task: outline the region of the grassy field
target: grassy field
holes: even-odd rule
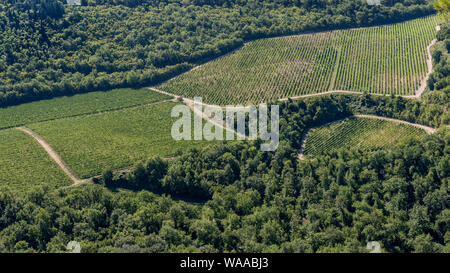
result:
[[[118,109],[155,102],[171,98],[171,97],[157,93],[146,88],[141,89],[119,89],[103,92],[94,92],[76,95],[68,97],[62,97],[23,104],[6,108],[0,108],[0,128],[6,128],[18,126],[26,124],[72,116],[94,113],[105,111]]]
[[[6,130],[0,130],[0,192],[9,191],[16,193],[28,192],[41,185],[47,185],[55,188],[60,186],[69,185],[71,182],[46,153],[43,148],[30,137],[18,130],[14,129],[8,129]]]
[[[427,133],[421,129],[408,125],[382,120],[363,118],[347,118],[347,119],[325,126],[313,129],[309,132],[306,138],[306,143],[304,152],[306,156],[313,156],[322,154],[323,152],[341,148],[352,148],[369,149],[387,147],[401,142],[410,137],[423,137]]]
[[[201,147],[214,142],[190,141],[174,141],[171,136],[171,127],[174,120],[170,117],[171,109],[178,103],[172,102],[165,102],[157,104],[95,115],[62,119],[34,124],[27,126],[49,142],[52,147],[59,153],[62,158],[79,177],[86,178],[99,174],[107,168],[117,169],[129,166],[141,160],[145,160],[154,155],[168,157],[176,154],[178,150],[186,150],[192,147]]]
[[[413,94],[426,74],[426,48],[435,35],[436,17],[428,17],[397,24],[369,28],[345,30],[258,40],[248,43],[242,48],[228,55],[196,68],[157,87],[165,91],[186,97],[202,96],[205,103],[225,105],[230,104],[244,104],[266,102],[274,99],[340,89],[354,91],[363,91],[386,94]]]

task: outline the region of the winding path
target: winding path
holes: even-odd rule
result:
[[[431,52],[431,47],[438,41],[434,38],[426,48],[427,55],[427,59],[426,61],[428,70],[419,87],[415,92],[414,95],[396,95],[408,99],[420,99],[422,95],[426,88],[427,82],[428,79],[433,70],[433,66]],[[312,94],[301,95],[278,99],[278,101],[287,101],[290,99],[294,100],[298,99],[331,94],[361,94],[363,93],[358,91],[342,90],[331,90]],[[195,102],[191,99],[185,98],[178,95],[167,92],[156,88],[152,86],[148,88],[156,92],[177,98],[182,98],[185,102],[189,104],[193,104]],[[203,103],[200,104],[203,106],[207,106],[213,108],[223,108],[223,106],[212,105]],[[370,95],[383,96],[390,96],[390,94],[369,93]],[[200,68],[197,66],[192,69],[184,73]],[[235,107],[245,109],[250,106],[243,106],[241,107]],[[439,31],[439,26],[436,26],[436,31]],[[266,103],[262,103],[259,105],[263,105]]]
[[[400,95],[400,97],[411,99],[420,99],[426,87],[427,81],[433,70],[433,66],[431,52],[431,47],[438,41],[434,38],[426,48],[427,54],[427,66],[428,70],[417,91],[416,90],[414,95]],[[193,108],[194,102],[192,99],[186,98],[152,87],[148,87],[149,89],[159,93],[181,99],[186,104],[197,114],[201,116],[206,120],[227,130],[233,130],[214,121],[205,116],[202,112]],[[318,96],[333,94],[362,94],[362,92],[346,90],[332,90],[318,93],[294,96],[285,98],[277,99],[281,102],[288,101],[289,99],[293,100]],[[370,115],[353,115],[356,117],[361,117],[368,118],[385,120],[393,122],[405,124],[425,130],[429,134],[435,133],[436,129],[426,126],[412,123],[401,120]],[[306,137],[309,131],[315,128],[311,128],[306,131],[301,140],[302,144],[299,153],[299,157],[302,161],[304,157],[303,151],[306,141]],[[224,108],[223,106],[213,105],[197,102],[197,104],[205,107],[216,108]],[[381,96],[391,96],[388,94],[384,94],[370,93],[370,95]],[[239,107],[235,107],[235,109],[247,109],[251,106],[241,106]],[[439,31],[439,26],[436,26],[436,31]],[[193,70],[200,68],[198,66],[192,69]],[[330,122],[332,123],[337,122],[341,120]],[[266,105],[262,103],[258,105]]]
[[[407,98],[412,98],[419,99],[424,91],[425,91],[427,85],[427,81],[429,77],[433,70],[433,66],[431,52],[431,48],[437,41],[435,38],[427,47],[427,66],[428,70],[423,80],[422,78],[421,84],[418,89],[417,91],[416,89],[415,95],[405,96],[403,97]]]
[[[80,185],[80,184],[89,182],[93,177],[89,178],[85,179],[81,179],[76,176],[65,162],[61,158],[59,154],[52,148],[48,142],[41,137],[35,132],[28,128],[24,126],[14,128],[25,133],[33,138],[46,152],[50,157],[58,166],[70,179],[74,183],[68,186],[70,187]],[[240,134],[228,127],[221,124],[205,115],[202,110],[194,106],[194,101],[187,99],[183,101],[191,108],[193,112],[201,117],[205,120],[228,131],[230,131],[243,138],[247,139],[249,138]],[[107,112],[111,112],[122,111],[131,108],[139,107],[143,107],[159,103],[171,101],[176,101],[176,98],[168,100],[164,100],[122,109],[118,109],[96,113],[87,114],[82,116],[89,116],[107,113]],[[129,169],[133,166],[128,166],[117,171]],[[159,92],[163,94],[168,94],[162,91],[161,91]],[[93,176],[98,177],[100,176]]]
[[[34,138],[44,149],[51,158],[59,167],[73,182],[72,187],[91,180],[90,178],[86,179],[79,179],[64,162],[59,155],[44,139],[40,137],[34,132],[25,126],[15,128]],[[148,87],[150,90],[173,97],[173,100],[182,100],[185,104],[191,108],[194,113],[200,116],[205,120],[213,124],[222,128],[227,131],[231,131],[242,138],[248,139],[248,137],[240,134],[230,128],[224,123],[220,123],[206,116],[202,110],[195,107],[194,101],[193,99],[186,98],[152,87]],[[401,97],[412,99],[419,99],[426,88],[426,83],[433,69],[431,52],[431,48],[436,42],[435,38],[427,47],[427,63],[428,71],[419,88],[414,95],[401,95]],[[345,90],[332,90],[319,93],[295,96],[291,97],[278,99],[280,102],[311,97],[332,94],[362,94],[362,92]],[[382,117],[369,115],[355,115],[353,116],[358,117],[387,120],[398,123],[407,124],[424,130],[429,134],[435,133],[436,129],[426,126],[412,123],[396,119]],[[301,141],[301,148],[298,155],[301,161],[305,158],[303,152],[308,132],[315,128],[310,128],[304,134]],[[212,105],[208,104],[195,102],[198,105],[203,107],[218,108],[224,109],[223,106]],[[242,106],[233,108],[236,110],[243,109],[247,109],[251,106]],[[389,96],[385,94],[377,94],[371,93],[371,95],[384,96]],[[198,69],[201,65],[193,68],[192,70]],[[119,111],[124,109],[117,109],[114,111]],[[331,122],[330,123],[338,122],[340,120]],[[161,102],[155,102],[149,104],[159,103]],[[262,103],[258,105],[266,105]],[[147,105],[139,105],[143,107]],[[101,113],[93,113],[97,115]]]
[[[194,101],[190,99],[180,97],[161,90],[157,89],[153,87],[148,87],[152,90],[159,93],[167,95],[171,95],[177,98],[182,98],[183,102],[191,108],[194,112],[196,114],[200,116],[205,120],[223,128],[224,130],[236,132],[232,129],[211,119],[205,115],[200,109],[194,107]],[[403,124],[411,126],[422,129],[428,134],[432,134],[436,132],[436,129],[431,127],[419,124],[409,122],[397,119],[378,116],[372,115],[356,114],[350,117],[366,118],[384,120],[400,124]],[[289,99],[294,99],[310,97],[321,95],[340,93],[349,94],[362,94],[359,92],[354,91],[338,90],[328,91],[316,94],[311,94],[287,98],[280,99],[279,101],[286,101]],[[317,127],[313,127],[308,129],[303,135],[301,141],[301,147],[298,156],[300,160],[305,160],[304,150],[306,143],[306,138],[310,130],[344,120],[342,119],[339,120],[333,121]],[[215,105],[211,105],[203,103],[198,103],[199,105],[207,107],[218,108],[224,108],[224,107]],[[419,98],[421,94],[419,91],[413,98]],[[242,107],[235,107],[238,109],[245,109],[250,106],[244,106]],[[383,96],[385,95],[379,94],[374,94],[377,95]],[[243,136],[247,139],[249,137]]]
[[[208,117],[200,108],[205,107],[214,108],[218,108],[222,109],[225,107],[215,105],[211,105],[203,103],[197,102],[191,99],[185,98],[157,89],[153,87],[149,87],[150,90],[160,93],[165,95],[172,96],[176,99],[177,98],[181,98],[184,103],[196,114],[204,119],[204,120],[209,122],[217,126],[218,126],[227,131],[235,133],[238,136],[243,139],[247,139],[249,138],[239,133],[227,126],[223,123],[218,122],[212,118]],[[248,106],[246,107],[234,107],[234,109],[243,109],[248,108]]]

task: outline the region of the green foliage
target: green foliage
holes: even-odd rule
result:
[[[370,28],[346,30],[259,40],[245,44],[243,48],[223,57],[196,68],[163,84],[159,88],[168,92],[187,97],[201,96],[205,102],[221,105],[259,103],[282,98],[334,90],[363,91],[373,93],[406,95],[415,93],[427,71],[426,58],[426,47],[435,35],[436,17],[428,17],[392,25]]]
[[[171,126],[175,118],[171,118],[171,108],[178,104],[170,101],[156,104],[119,111],[56,120],[28,125],[32,129],[49,142],[52,147],[59,153],[62,158],[78,176],[85,178],[99,174],[106,169],[118,169],[130,166],[141,160],[145,160],[154,155],[165,157],[173,156],[179,151],[202,145],[204,145],[204,141],[175,141],[171,135]]]
[[[5,128],[38,122],[82,115],[92,114],[101,112],[121,109],[155,102],[171,98],[171,97],[154,92],[148,89],[117,89],[105,92],[92,92],[85,94],[79,94],[68,97],[63,97],[33,102],[5,108],[0,108],[0,128]]]
[[[115,191],[98,184],[52,190],[69,182],[33,140],[21,132],[9,129],[0,131],[0,180],[6,189],[0,191],[0,252],[64,252],[66,244],[73,239],[80,242],[83,252],[364,252],[368,241],[379,241],[385,252],[448,252],[450,248],[449,168],[448,93],[446,65],[442,65],[448,53],[444,50],[431,83],[437,87],[421,101],[392,97],[334,95],[280,103],[281,142],[276,152],[259,151],[260,141],[223,143],[205,147],[205,142],[175,143],[170,137],[170,108],[176,103],[163,103],[108,113],[43,122],[31,125],[50,142],[75,171],[86,176],[104,172],[97,180]],[[132,84],[149,84],[185,70],[192,64],[168,67],[185,61],[194,62],[226,52],[248,39],[335,26],[365,25],[429,13],[429,6],[405,6],[401,4],[371,7],[347,1],[337,3],[332,16],[318,1],[232,1],[212,0],[156,1],[88,0],[85,7],[68,8],[62,19],[34,18],[29,6],[15,6],[15,0],[5,0],[0,5],[0,32],[7,35],[0,35],[0,98],[2,105],[40,98]],[[343,148],[302,161],[298,161],[297,150],[303,133],[309,128],[349,116],[356,113],[373,114],[401,119],[442,128],[435,134],[375,150]],[[124,106],[111,100],[105,110],[137,105],[132,98]],[[178,157],[166,161],[153,155],[172,155],[177,148],[186,150]],[[85,99],[79,99],[83,114],[96,112]],[[67,116],[77,114],[72,110],[57,109],[50,115]],[[111,171],[151,157],[148,161],[137,164],[129,170]],[[38,120],[47,119],[45,114],[33,106]],[[127,36],[119,35],[130,28],[137,31]],[[24,115],[11,123],[30,120]],[[447,34],[444,27],[439,34],[439,40]],[[49,182],[50,186],[35,187]]]
[[[428,80],[428,85],[429,89],[433,91],[432,93],[435,98],[439,97],[445,101],[449,102],[448,98],[450,90],[449,86],[450,84],[450,56],[448,51],[450,40],[450,30],[447,24],[443,24],[437,36],[438,42],[433,51],[434,70],[431,74]]]
[[[450,4],[448,0],[437,0],[433,2],[434,7],[440,16],[447,22],[450,20]]]
[[[345,27],[364,26],[403,20],[431,14],[434,8],[421,0],[397,0],[395,5],[372,6],[351,0],[322,2],[314,1],[281,1],[275,0],[253,1],[196,1],[176,0],[164,1],[136,0],[116,1],[90,0],[82,6],[62,7],[62,1],[48,0],[26,1],[5,0],[0,3],[0,58],[4,63],[0,65],[0,106],[10,105],[52,97],[91,91],[134,86],[146,86],[159,83],[191,68],[195,64],[221,55],[241,46],[244,41],[258,38]]]
[[[213,194],[204,203],[188,203],[145,191],[134,192],[119,190],[112,192],[98,184],[56,191],[42,190],[21,197],[0,193],[0,252],[63,251],[68,241],[75,240],[81,243],[82,252],[353,252],[364,252],[368,241],[378,241],[385,252],[442,252],[449,247],[449,197],[447,185],[449,174],[449,132],[444,130],[418,141],[414,140],[397,147],[373,152],[346,149],[310,160],[298,161],[294,151],[284,142],[277,152],[259,152],[256,143],[230,143],[188,152],[181,157],[169,162],[167,174],[156,177],[163,184],[167,178],[184,183],[188,192],[198,191],[198,181],[205,180]],[[233,183],[213,178],[231,158],[239,162],[239,168],[233,171]],[[250,181],[262,181],[262,190]],[[158,159],[152,159],[150,165],[159,166]],[[283,190],[287,184],[292,185],[292,191]],[[182,170],[177,173],[171,172],[174,167]],[[153,176],[147,171],[153,168],[144,168],[146,175]],[[292,184],[286,173],[292,173]],[[281,166],[278,162],[289,162]]]
[[[0,130],[0,191],[5,192],[22,193],[35,191],[38,186],[45,185],[50,188],[55,188],[67,185],[71,182],[52,160],[48,156],[42,147],[36,143],[34,139],[15,129]]]
[[[342,148],[374,149],[388,147],[405,141],[411,138],[422,138],[426,133],[421,129],[403,124],[398,124],[390,121],[362,118],[351,118],[314,129],[308,133],[306,140],[305,155],[314,156]]]

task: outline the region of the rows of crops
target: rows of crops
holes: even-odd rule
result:
[[[343,148],[349,148],[370,149],[387,147],[401,142],[411,137],[421,137],[427,134],[421,129],[412,126],[383,120],[363,118],[349,118],[344,120],[311,130],[307,135],[304,152],[306,156],[314,156],[319,155],[327,151]]]
[[[124,108],[163,100],[171,98],[171,97],[157,93],[146,88],[141,89],[117,89],[105,92],[92,92],[84,94],[78,94],[73,96],[56,98],[49,100],[38,101],[5,108],[0,108],[0,129],[3,128],[13,127],[30,123],[66,117],[100,112]]]
[[[255,103],[299,94],[299,92],[303,94],[319,92],[327,89],[333,72],[333,67],[337,54],[336,49],[331,46],[330,33],[320,33],[320,34],[296,36],[258,40],[247,44],[240,50],[223,58],[218,59],[169,81],[161,86],[163,90],[188,97],[199,95],[207,102],[221,104]]]
[[[192,147],[204,146],[212,142],[194,141],[176,141],[172,139],[171,129],[174,119],[170,116],[172,107],[177,104],[174,102],[163,102],[157,104],[95,115],[56,120],[33,124],[27,126],[49,142],[52,147],[59,153],[61,157],[79,177],[86,178],[99,174],[108,168],[118,169],[132,165],[139,161],[144,160],[156,155],[163,157],[173,156],[179,151],[185,151]]]
[[[369,28],[345,30],[258,40],[246,44],[240,49],[228,55],[196,68],[157,87],[168,92],[187,97],[201,96],[205,102],[213,104],[244,104],[266,102],[274,99],[333,90],[366,91],[376,93],[413,94],[426,74],[426,48],[435,35],[436,17],[426,17],[398,24]]]
[[[16,193],[29,192],[36,189],[36,187],[43,185],[50,187],[56,187],[70,184],[70,180],[65,175],[58,167],[48,156],[42,147],[31,138],[21,131],[14,129],[0,130],[0,192],[10,191]]]
[[[427,57],[426,48],[435,35],[434,31],[436,23],[434,16],[398,24],[356,30],[340,31],[338,44],[342,47],[334,89],[358,91],[364,91],[372,93],[377,93],[403,95],[413,94],[419,88],[421,80],[425,77],[427,70],[426,61]]]

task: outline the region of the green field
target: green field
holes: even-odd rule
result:
[[[257,40],[246,44],[240,49],[228,55],[210,62],[175,78],[159,86],[158,89],[186,97],[202,96],[205,103],[224,105],[229,104],[244,104],[265,102],[275,99],[334,90],[364,91],[372,93],[407,95],[415,93],[427,71],[426,58],[427,60],[426,48],[435,35],[436,17],[427,17],[401,23],[376,27],[335,31]]]
[[[34,124],[27,126],[49,142],[52,147],[59,153],[61,157],[78,176],[84,178],[96,175],[109,168],[118,169],[132,165],[138,161],[145,160],[154,155],[165,157],[173,156],[179,151],[187,150],[192,147],[204,146],[213,142],[191,141],[174,141],[171,136],[171,127],[174,120],[170,117],[171,109],[178,103],[172,102],[165,102],[157,104],[95,115],[62,119]]]
[[[427,134],[424,130],[408,125],[383,120],[364,118],[349,118],[321,127],[311,130],[306,137],[306,143],[304,153],[307,156],[316,156],[328,151],[343,148],[351,148],[368,149],[381,148],[391,146],[401,142],[411,137],[422,137]]]
[[[60,118],[101,112],[125,108],[138,105],[146,104],[171,98],[171,97],[157,93],[146,88],[140,89],[119,89],[103,92],[94,92],[76,95],[68,97],[61,97],[52,99],[33,102],[5,108],[0,108],[0,128],[6,128],[20,126],[28,123],[32,123]]]
[[[46,185],[54,188],[72,183],[59,168],[50,158],[41,146],[30,137],[18,130],[14,129],[8,129],[6,130],[0,130],[0,192],[8,190],[17,193],[30,191],[41,185]]]

